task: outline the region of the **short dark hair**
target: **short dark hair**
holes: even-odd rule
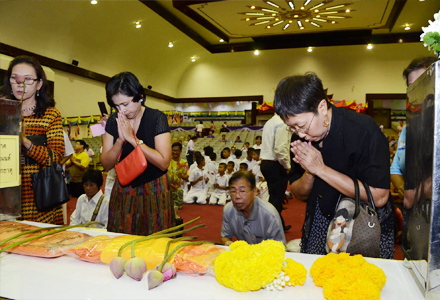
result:
[[[229,180],[229,187],[236,181],[237,181],[240,179],[244,179],[248,182],[251,189],[254,189],[256,185],[255,176],[251,173],[249,172],[239,171],[235,173],[234,173]]]
[[[172,148],[175,148],[173,147],[178,146],[180,151],[182,151],[182,144],[178,142],[176,142],[172,144]]]
[[[254,152],[258,154],[259,156],[261,152],[261,149],[254,149]]]
[[[198,122],[201,124],[203,124],[203,121]]]
[[[6,75],[4,78],[4,94],[14,100],[18,100],[12,93],[12,87],[10,81],[11,76],[13,67],[19,64],[25,64],[31,66],[35,71],[38,81],[41,80],[42,82],[42,86],[39,91],[38,95],[35,93],[36,106],[34,110],[35,115],[39,116],[43,115],[48,107],[55,107],[55,102],[49,92],[49,85],[44,71],[41,65],[34,57],[28,56],[18,56],[11,61],[8,68]],[[33,83],[38,85],[38,82]]]
[[[247,149],[247,154],[250,155],[255,151],[255,149],[251,147]]]
[[[421,69],[426,69],[433,63],[437,61],[437,58],[433,56],[427,56],[423,57],[420,57],[413,60],[411,62],[404,70],[403,73],[403,77],[405,78],[407,86],[408,86],[408,77],[411,72]]]
[[[245,146],[246,144],[250,145],[250,143],[249,142],[245,142]]]
[[[191,140],[195,140],[199,138],[197,136],[193,136],[192,135]]]
[[[240,162],[240,167],[245,166],[247,167],[245,168],[248,168],[248,164],[244,162],[242,162],[241,164]]]
[[[236,137],[240,139],[240,136],[238,136]]]
[[[224,162],[220,163],[219,162],[219,166],[224,166],[226,169],[227,164],[226,166],[226,163],[222,163]]]
[[[81,144],[79,145],[81,145],[85,148],[87,144],[86,144],[84,140],[76,140],[75,143],[77,142]]]
[[[115,107],[113,102],[112,97],[118,94],[125,95],[123,96],[133,97],[133,102],[138,102],[144,98],[144,88],[140,83],[138,79],[133,73],[129,72],[122,72],[112,77],[106,84],[106,94],[107,102],[111,107]]]
[[[234,166],[235,166],[235,162],[233,161],[228,161],[228,163],[226,164],[230,165],[230,164]]]
[[[262,139],[262,136],[258,135],[260,136],[256,136],[256,141],[258,139]]]
[[[195,160],[196,159],[197,166],[198,165],[203,161],[205,160],[204,156],[200,155],[202,156],[196,156]]]
[[[102,188],[101,187],[103,184],[103,178],[102,173],[100,170],[90,169],[85,172],[82,178],[82,182],[84,183],[88,181],[96,184],[98,188]]]
[[[210,153],[209,158],[210,156],[211,161],[215,161],[217,157],[217,154],[215,152],[211,152],[213,153]]]
[[[203,156],[200,151],[195,151],[194,154],[195,157],[200,156],[202,156],[203,158]]]
[[[206,156],[210,156],[211,153],[213,153],[213,147],[209,146],[205,146],[207,147],[204,147],[204,151]]]
[[[316,74],[309,72],[304,75],[297,75],[284,78],[279,83],[275,92],[274,103],[275,112],[285,121],[289,116],[294,116],[298,114],[309,112],[314,112],[316,115],[319,103],[323,100],[327,100],[327,107],[329,107],[329,103],[321,81]]]
[[[230,153],[231,151],[229,147],[224,147],[226,148],[223,148],[222,152],[226,150],[227,151]]]
[[[237,158],[241,157],[242,153],[243,152],[239,149],[238,148],[235,152],[235,154],[236,158]]]

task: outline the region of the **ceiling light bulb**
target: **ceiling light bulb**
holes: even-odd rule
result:
[[[93,3],[93,5],[98,3],[97,0],[92,0],[91,3],[92,5]]]
[[[303,6],[299,9],[304,10],[306,8]]]
[[[174,46],[172,42],[169,42],[168,47],[172,48]]]
[[[298,18],[300,16],[298,15],[294,15],[294,18]]]
[[[349,13],[350,11],[350,9],[348,9],[347,8],[346,13]]]
[[[275,21],[279,21],[279,18],[275,18]]]
[[[222,39],[220,39],[219,42],[221,42],[221,43],[225,41]]]
[[[276,16],[275,12],[274,14],[273,12],[272,16]]]
[[[321,17],[319,16],[321,15],[316,15],[317,18]]]
[[[255,6],[252,6],[249,8],[254,9],[255,9]]]
[[[305,28],[302,26],[301,25],[300,30],[303,30]]]
[[[289,23],[292,23],[292,20],[289,20]]]
[[[332,21],[331,24],[335,24],[336,22],[337,21]]]
[[[134,24],[136,24],[136,28],[141,28],[141,23],[142,22],[138,21]]]
[[[305,19],[305,22],[309,22],[309,19]]]
[[[265,28],[270,29],[272,27],[269,25]]]
[[[399,43],[403,43],[403,40],[401,39],[399,39]]]
[[[404,29],[406,30],[410,30],[411,29],[409,25],[410,24],[406,24]]]
[[[250,19],[251,18],[246,18],[246,21],[249,21]]]
[[[194,58],[193,56],[191,59],[192,62],[195,62],[196,60],[195,56]]]
[[[259,55],[259,50],[255,50],[254,53],[254,55]]]
[[[371,50],[373,47],[373,45],[372,44],[368,44],[367,47],[367,49]]]
[[[315,9],[314,12],[316,12],[316,13],[320,11],[317,9]]]
[[[310,52],[314,51],[313,50],[313,48],[312,47],[308,47],[307,51]]]

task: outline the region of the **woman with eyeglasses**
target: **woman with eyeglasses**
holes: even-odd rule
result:
[[[137,145],[136,138],[139,140],[139,144],[148,164],[144,172],[126,186],[121,185],[117,177],[112,190],[109,207],[108,231],[140,235],[148,235],[173,226],[173,220],[174,206],[170,191],[169,181],[167,171],[171,158],[171,137],[166,115],[160,111],[144,106],[145,96],[144,89],[135,75],[129,72],[124,72],[114,76],[106,83],[106,95],[108,104],[117,109],[117,113],[111,115],[106,124],[106,131],[103,141],[103,149],[101,157],[101,162],[106,171],[114,168],[121,152],[120,162],[129,155]]]
[[[305,219],[302,231],[301,252],[312,254],[326,254],[327,233],[330,223],[333,219],[340,194],[355,199],[355,189],[352,178],[358,179],[361,200],[367,201],[367,195],[362,182],[369,184],[379,217],[383,217],[381,224],[381,258],[392,259],[394,254],[394,220],[393,205],[389,190],[390,186],[389,153],[387,140],[372,118],[349,109],[334,106],[329,103],[321,81],[313,72],[303,75],[287,77],[278,84],[275,94],[274,103],[275,111],[292,130],[291,150],[293,157],[291,170],[289,177],[291,191],[297,199],[307,201]]]
[[[35,202],[33,190],[31,186],[31,175],[38,172],[41,165],[44,166],[49,166],[49,151],[51,151],[54,163],[58,163],[62,160],[64,153],[64,140],[61,115],[55,107],[55,101],[50,95],[48,89],[48,84],[45,73],[41,65],[35,58],[26,56],[20,56],[12,60],[7,71],[4,82],[4,91],[7,96],[14,100],[22,100],[22,114],[23,118],[22,127],[22,182],[21,188],[22,194],[22,214],[21,219],[26,220],[46,223],[59,224],[63,224],[63,218],[62,207],[60,206],[50,210],[41,212],[37,210]]]

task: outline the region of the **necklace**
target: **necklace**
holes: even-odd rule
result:
[[[30,111],[35,109],[36,107],[36,105],[33,106],[28,108],[22,109],[22,112]]]

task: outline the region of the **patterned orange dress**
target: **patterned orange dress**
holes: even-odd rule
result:
[[[52,149],[55,163],[59,163],[63,157],[64,153],[64,143],[62,123],[62,119],[59,111],[53,107],[48,107],[43,116],[37,116],[33,115],[23,118],[26,125],[26,136],[37,135],[42,135],[46,134],[47,138],[47,146],[41,146],[33,145],[31,151],[28,151],[23,147],[21,152],[27,151],[27,155],[31,158],[35,160],[38,164],[26,164],[22,165],[22,216],[20,219],[24,220],[63,225],[63,219],[62,206],[43,212],[39,212],[36,207],[33,191],[31,184],[31,175],[39,171],[39,163],[48,166],[50,162],[49,159],[48,148]]]

